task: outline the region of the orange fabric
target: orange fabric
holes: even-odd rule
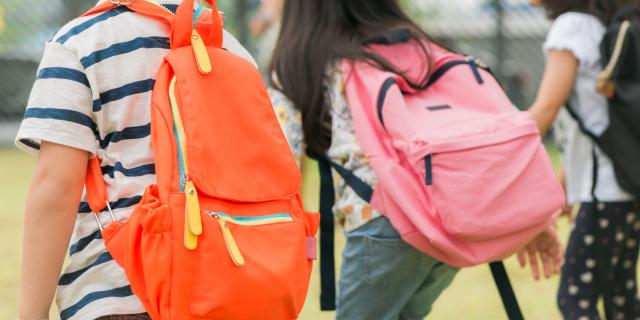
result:
[[[175,20],[175,24],[172,29],[171,38],[171,42],[172,48],[177,48],[187,46],[189,47],[192,27],[194,5],[193,1],[184,1],[182,5],[180,5],[176,13]],[[205,0],[212,6],[211,14],[205,14],[202,21],[209,24],[208,32],[203,34],[208,34],[205,37],[205,43],[209,46],[219,48],[221,48],[223,39],[222,32],[222,17],[218,12],[215,0]]]
[[[103,177],[99,160],[96,156],[89,161],[86,176],[86,181],[87,201],[92,211],[97,214],[106,207],[106,203],[108,200],[108,196],[106,187],[103,181]]]
[[[133,0],[127,7],[133,11],[137,12],[144,15],[165,20],[168,22],[173,22],[173,15],[157,5],[145,0]],[[111,1],[106,1],[99,4],[83,14],[83,16],[87,16],[109,10],[117,7],[118,5],[113,4]]]
[[[296,319],[305,301],[312,264],[307,254],[307,237],[314,236],[319,225],[319,214],[303,211],[300,194],[301,178],[296,163],[280,128],[258,70],[249,62],[222,49],[222,21],[213,1],[213,13],[198,23],[197,29],[206,39],[207,49],[213,68],[211,73],[204,75],[199,72],[187,33],[191,36],[193,1],[187,0],[179,8],[176,17],[168,20],[172,27],[172,50],[159,70],[152,96],[151,115],[151,133],[157,180],[156,184],[148,186],[142,199],[127,221],[112,223],[104,229],[103,236],[106,246],[116,262],[124,268],[134,293],[139,297],[152,319]],[[199,199],[202,230],[194,250],[185,249],[185,194],[181,192],[178,153],[168,87],[176,76],[176,98],[186,135],[186,158],[189,168],[189,178],[195,185]],[[209,212],[221,212],[243,219],[262,219],[266,216],[285,213],[291,216],[292,221],[247,225],[227,223],[224,230],[218,217]],[[232,236],[245,262],[242,266],[234,263],[224,233]],[[147,7],[144,0],[135,0],[130,9],[145,14]],[[87,180],[87,190],[96,190],[95,184],[104,183],[102,179]],[[93,177],[102,177],[98,166]]]

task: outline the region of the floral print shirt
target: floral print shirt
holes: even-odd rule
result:
[[[342,165],[371,186],[375,185],[377,178],[356,139],[355,130],[347,100],[344,92],[343,77],[338,66],[329,68],[329,79],[324,87],[327,97],[326,101],[330,102],[332,119],[332,142],[327,154],[334,161]],[[343,180],[334,169],[333,174],[336,195],[333,209],[335,220],[348,232],[361,226],[381,215],[370,207],[368,203],[360,198]],[[299,164],[304,154],[305,147],[301,113],[295,107],[291,101],[279,91],[275,89],[270,89],[271,100],[286,137]]]

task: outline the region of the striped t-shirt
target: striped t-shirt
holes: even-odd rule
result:
[[[169,30],[165,22],[134,13],[125,7],[119,7],[110,11],[76,19],[65,26],[45,45],[44,54],[16,142],[18,147],[30,153],[37,153],[42,140],[85,150],[99,157],[112,208],[117,219],[126,219],[140,199],[146,186],[155,182],[155,171],[150,140],[150,111],[151,91],[161,63],[169,48]],[[70,260],[59,281],[56,301],[63,319],[92,319],[109,314],[132,314],[145,312],[143,306],[133,294],[123,271],[106,250],[96,222],[87,204],[84,200],[80,205],[69,250]],[[230,34],[224,33],[224,48],[254,62],[248,53]],[[174,12],[180,0],[156,1]],[[102,222],[108,224],[110,219],[108,214],[101,214]]]

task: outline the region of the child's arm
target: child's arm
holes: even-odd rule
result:
[[[39,319],[48,319],[50,308],[62,266],[67,250],[77,213],[79,202],[83,191],[85,175],[88,161],[88,153],[81,150],[43,141],[28,193],[24,223],[22,272],[20,286],[20,303],[19,307],[20,319],[26,320]]]
[[[549,129],[561,107],[565,105],[572,91],[575,82],[579,64],[579,61],[571,51],[553,49],[548,51],[544,74],[535,102],[529,109],[540,130],[541,135],[544,135]]]

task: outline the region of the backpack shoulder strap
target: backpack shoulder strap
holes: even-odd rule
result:
[[[495,282],[499,292],[506,312],[508,316],[509,320],[524,320],[524,318],[520,308],[516,297],[509,279],[503,261],[497,261],[489,264]]]
[[[144,0],[135,1],[133,0],[123,1],[109,0],[100,3],[83,14],[82,16],[87,16],[110,10],[119,7],[124,6],[131,10],[144,15],[165,20],[170,23],[173,20],[174,14],[170,11],[160,5],[150,1]]]
[[[311,158],[317,161],[320,175],[320,257],[321,290],[320,299],[320,304],[321,310],[326,311],[335,310],[336,306],[336,288],[335,265],[335,245],[334,240],[335,230],[334,225],[333,207],[335,200],[335,192],[331,168],[334,168],[351,188],[364,200],[369,202],[373,193],[373,189],[349,170],[335,162],[325,155],[319,155],[307,149],[306,153]]]
[[[373,190],[368,184],[358,177],[352,171],[337,163],[325,155],[318,155],[310,150],[307,150],[307,155],[311,158],[330,167],[336,170],[340,176],[344,179],[346,184],[353,189],[356,194],[362,199],[367,202],[371,201]]]
[[[336,309],[336,286],[335,267],[334,218],[332,209],[335,201],[335,191],[332,178],[331,165],[322,157],[318,157],[307,149],[307,154],[318,162],[318,166],[320,177],[320,258],[320,275],[321,279],[320,308],[323,311],[331,311]]]
[[[575,120],[581,132],[582,132],[594,141],[594,142],[597,141],[597,136],[587,128],[584,122],[580,117],[577,112],[569,102],[567,102],[566,105],[566,109],[571,117]]]
[[[621,24],[618,32],[612,54],[607,65],[605,67],[600,73],[597,78],[596,89],[598,92],[610,98],[613,97],[615,91],[615,87],[613,80],[615,71],[619,69],[618,67],[620,59],[623,54],[628,33],[631,27],[631,22],[628,20],[624,20]]]

